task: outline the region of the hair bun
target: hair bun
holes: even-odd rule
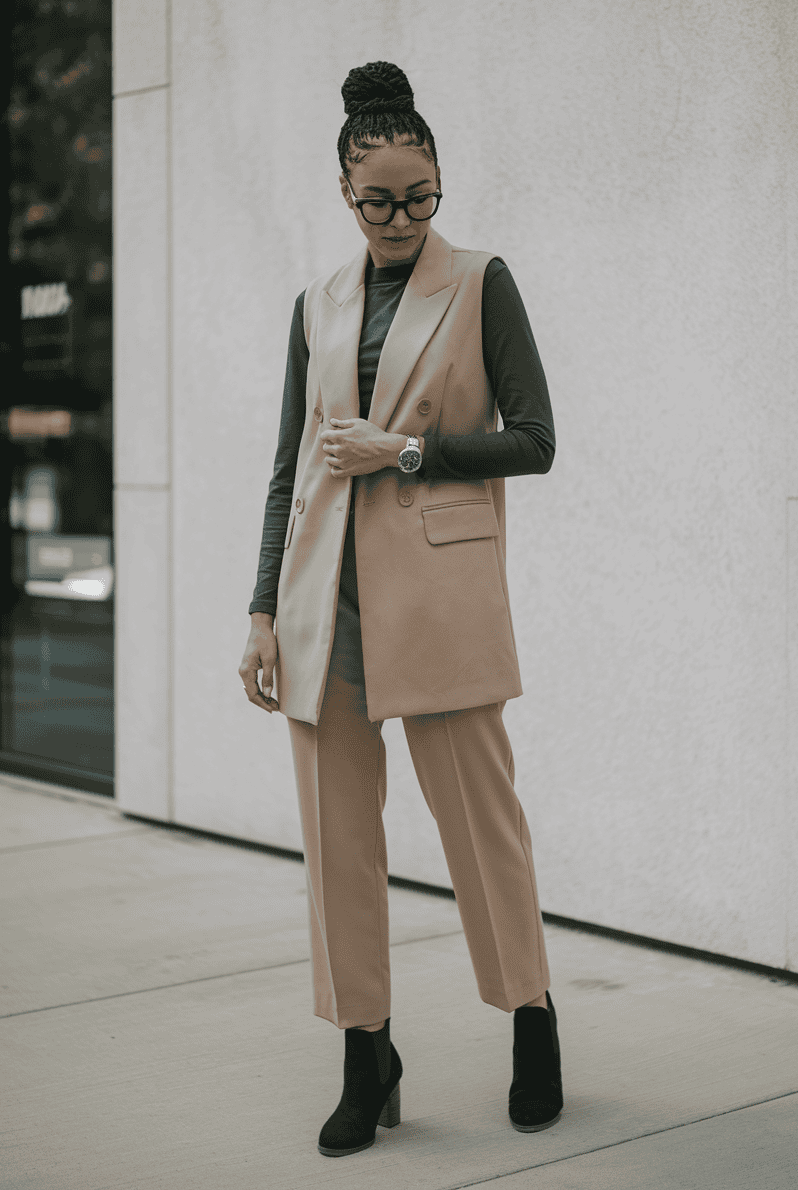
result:
[[[392,63],[377,61],[351,70],[341,89],[347,116],[369,112],[402,111],[414,111],[413,93],[406,75],[401,69]]]

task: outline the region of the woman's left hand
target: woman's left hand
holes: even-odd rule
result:
[[[398,466],[398,453],[406,444],[406,436],[388,433],[369,421],[359,418],[340,419],[330,418],[332,429],[324,430],[320,435],[327,462],[334,477],[341,478],[372,473],[389,466]]]

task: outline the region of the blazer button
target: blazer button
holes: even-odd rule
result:
[[[304,509],[304,498],[297,498],[295,502],[295,507],[298,513],[302,513]]]
[[[430,411],[432,406],[430,401],[426,399],[423,399],[418,402],[417,407],[418,412],[422,414],[428,414]]]
[[[323,412],[319,407],[315,407],[313,413],[314,411],[314,418],[318,421],[323,421]]]
[[[414,494],[410,491],[404,488],[400,493],[399,498],[400,505],[407,506],[413,504],[414,500]]]

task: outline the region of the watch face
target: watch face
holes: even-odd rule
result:
[[[413,448],[406,448],[400,453],[399,460],[400,468],[405,472],[411,472],[417,470],[420,466],[422,461],[420,452]]]

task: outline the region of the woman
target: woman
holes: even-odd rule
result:
[[[249,641],[239,671],[250,701],[288,716],[301,814],[308,891],[315,1014],[345,1030],[344,1088],[339,1104],[320,1132],[319,1152],[333,1157],[357,1152],[374,1143],[377,1124],[398,1124],[401,1060],[390,1040],[390,978],[386,847],[382,819],[387,790],[382,720],[401,716],[422,792],[437,822],[481,998],[514,1015],[513,1076],[509,1094],[509,1118],[519,1131],[535,1131],[555,1123],[563,1104],[558,1040],[528,826],[513,786],[513,756],[501,717],[506,700],[522,694],[505,574],[504,476],[549,472],[556,445],[546,383],[520,296],[501,257],[452,247],[429,224],[443,195],[434,138],[415,108],[407,76],[392,63],[374,62],[351,71],[341,90],[347,115],[338,142],[341,191],[367,242],[350,263],[312,282],[295,303],[274,475],[269,488]]]

